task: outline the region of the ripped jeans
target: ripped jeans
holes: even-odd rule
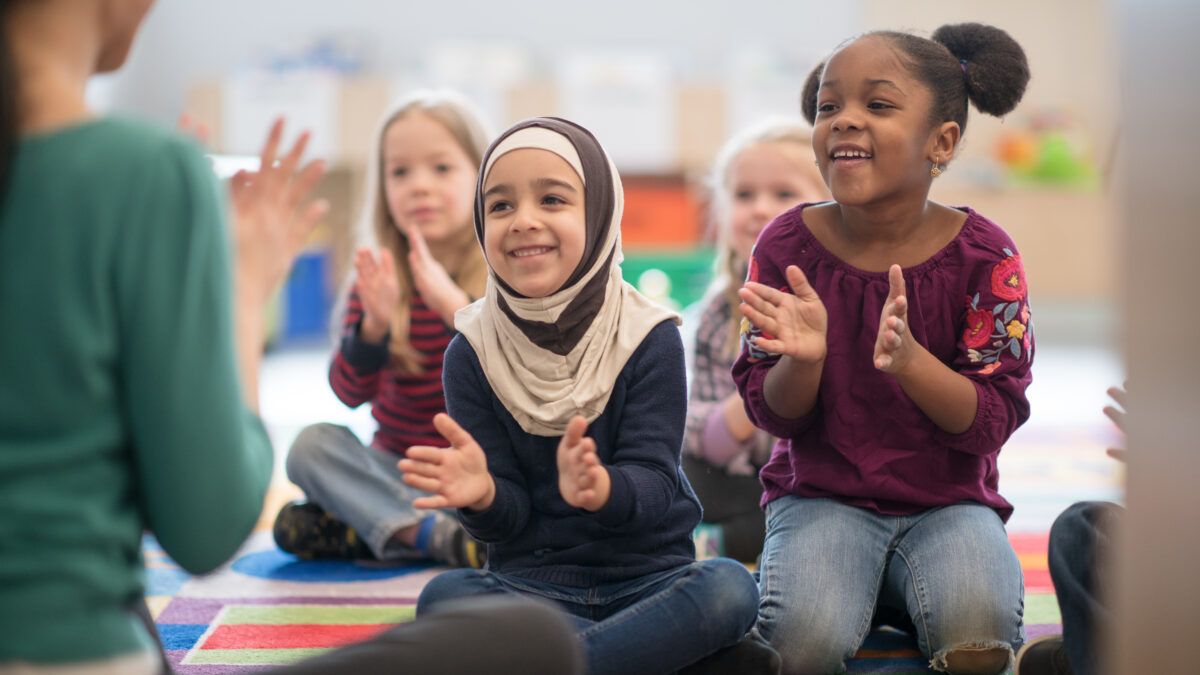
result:
[[[999,516],[992,510],[976,503],[963,503],[905,516],[886,516],[828,499],[788,497],[773,500],[767,507],[767,535],[761,564],[759,616],[754,631],[782,655],[783,673],[806,674],[839,673],[861,645],[872,626],[881,621],[913,630],[921,650],[935,670],[946,671],[946,654],[953,651],[1001,648],[1015,652],[1024,641],[1022,571]]]

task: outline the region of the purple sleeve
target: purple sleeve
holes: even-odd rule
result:
[[[778,355],[768,353],[753,344],[752,338],[763,335],[762,331],[752,325],[743,330],[741,352],[733,367],[732,374],[749,418],[755,426],[778,438],[791,438],[799,435],[810,426],[818,413],[816,408],[809,415],[795,419],[781,418],[771,410],[765,398],[764,387],[766,376],[779,359]],[[772,237],[780,221],[776,220],[763,231],[751,255],[748,273],[748,281],[754,281],[788,293],[792,292],[784,276],[784,267],[776,263],[770,254]]]
[[[980,263],[971,275],[956,356],[951,367],[975,384],[978,397],[977,413],[971,427],[961,434],[939,432],[942,440],[953,449],[970,454],[985,455],[997,452],[1016,429],[1029,418],[1030,410],[1026,390],[1032,379],[1031,370],[1034,344],[1026,281],[1020,257],[1011,247],[1011,243],[1000,252],[1001,258]]]

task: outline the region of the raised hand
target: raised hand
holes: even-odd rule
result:
[[[601,464],[597,455],[594,439],[583,437],[587,427],[586,420],[581,416],[575,416],[569,421],[566,433],[560,442],[557,452],[557,465],[559,476],[559,489],[563,498],[569,505],[589,511],[598,511],[607,503],[611,490],[611,479],[607,471]]]
[[[907,365],[914,352],[914,342],[908,329],[907,310],[908,306],[903,275],[900,265],[892,265],[889,271],[889,293],[881,315],[880,326],[874,349],[874,363],[877,369],[891,373],[899,372]]]
[[[209,127],[204,123],[194,118],[186,112],[180,115],[177,122],[177,128],[182,132],[194,138],[203,147],[207,148],[209,144],[211,133]]]
[[[361,248],[356,251],[354,262],[357,274],[355,288],[363,307],[364,316],[361,326],[361,337],[368,342],[377,343],[381,342],[391,326],[400,298],[400,289],[392,253],[387,248],[381,249],[377,257],[369,248]]]
[[[469,303],[470,299],[466,292],[459,288],[446,271],[443,265],[433,257],[423,236],[418,228],[414,226],[405,229],[405,234],[410,244],[408,259],[415,286],[427,305],[441,316],[445,323],[452,326],[454,314]]]
[[[482,449],[470,434],[445,413],[440,413],[432,420],[438,432],[450,443],[450,447],[414,446],[408,448],[405,458],[397,462],[406,484],[432,495],[413,500],[414,507],[421,509],[465,508],[475,511],[483,511],[490,507],[495,497],[495,483],[488,471],[486,457]]]
[[[323,200],[308,201],[309,195],[324,171],[324,164],[318,159],[299,168],[310,134],[302,133],[288,152],[276,162],[283,129],[282,117],[273,124],[261,153],[259,170],[255,172],[240,171],[231,178],[230,186],[234,225],[239,292],[250,294],[247,299],[263,305],[286,276],[292,264],[318,221],[328,211],[328,203]]]
[[[1123,433],[1127,433],[1126,420],[1128,406],[1127,383],[1122,387],[1111,387],[1106,392],[1116,405],[1105,406],[1103,411]],[[1122,462],[1127,462],[1126,450],[1121,448],[1108,448],[1106,452],[1111,457]]]
[[[768,352],[789,356],[803,363],[815,363],[824,359],[826,352],[827,314],[824,305],[800,269],[792,264],[785,271],[792,294],[754,282],[747,282],[739,292],[742,303],[740,309],[743,315],[763,332],[763,336],[754,338],[756,346]]]

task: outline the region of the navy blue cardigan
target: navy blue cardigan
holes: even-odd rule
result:
[[[461,509],[458,516],[468,532],[488,546],[488,569],[515,576],[575,587],[627,580],[694,561],[692,531],[701,518],[701,505],[679,466],[686,411],[686,385],[682,342],[676,325],[666,320],[650,332],[620,372],[604,412],[588,427],[587,435],[595,441],[599,458],[611,476],[612,490],[607,504],[594,514],[568,505],[559,494],[556,456],[559,439],[525,433],[492,391],[472,345],[461,335],[454,337],[446,352],[443,377],[448,413],[483,447],[496,487],[496,499],[488,510],[474,514]]]

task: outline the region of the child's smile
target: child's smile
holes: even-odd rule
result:
[[[927,190],[928,174],[923,169],[930,153],[931,127],[928,119],[931,94],[915,80],[891,49],[878,49],[882,39],[867,37],[845,46],[830,59],[823,74],[817,99],[817,111],[813,137],[819,165],[835,198],[842,204],[860,205],[911,191],[918,193]]]
[[[562,289],[582,260],[586,235],[583,181],[572,166],[564,159],[550,151],[526,148],[510,151],[496,160],[487,176],[484,188],[484,247],[486,256],[496,275],[518,293],[531,298],[546,297]]]

